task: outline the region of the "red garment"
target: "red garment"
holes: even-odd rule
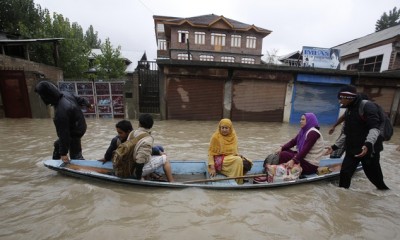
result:
[[[224,155],[216,155],[218,156],[214,156],[214,166],[216,171],[219,172],[222,170],[223,161],[224,159]]]

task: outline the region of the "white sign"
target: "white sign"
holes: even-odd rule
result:
[[[303,57],[303,66],[305,67],[324,68],[335,69],[339,70],[340,68],[340,60],[339,62],[340,54],[339,56],[340,50],[338,49],[321,48],[311,47],[303,47],[302,55]]]

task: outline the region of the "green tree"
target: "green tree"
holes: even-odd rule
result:
[[[101,41],[98,37],[98,33],[97,31],[95,32],[92,25],[91,24],[85,34],[85,40],[90,48],[92,49],[97,48],[97,49],[101,47]]]
[[[125,76],[125,72],[126,66],[124,60],[122,59],[120,51],[121,47],[119,46],[114,50],[111,44],[109,38],[107,38],[104,44],[101,45],[101,50],[102,54],[96,57],[97,74],[98,78],[103,79],[117,79]]]
[[[64,18],[61,14],[53,13],[52,18],[47,10],[43,12],[42,23],[42,29],[37,35],[38,37],[45,38],[51,37],[62,38],[58,47],[59,57],[58,66],[63,70],[65,78],[80,78],[84,77],[84,73],[88,68],[88,56],[90,50],[85,40],[81,26],[76,23],[70,23],[68,18]],[[54,65],[53,50],[53,46],[50,44],[33,44],[32,47],[35,50],[32,50],[33,55],[32,60],[51,65]]]
[[[389,13],[388,15],[385,11],[383,14],[380,19],[377,20],[375,27],[375,31],[377,32],[396,25],[399,24],[400,12],[400,8],[398,11],[396,7],[394,7],[393,10],[389,11]]]
[[[39,11],[41,10],[36,8],[33,0],[1,0],[0,15],[0,30],[11,34],[18,35],[22,35],[21,29],[26,31],[22,32],[27,35],[24,37],[30,38],[35,35],[36,31],[40,28],[40,18]]]
[[[42,38],[63,38],[56,47],[58,48],[59,56],[57,65],[63,70],[65,78],[82,78],[89,67],[89,61],[88,57],[91,48],[102,48],[102,56],[98,57],[99,67],[99,74],[104,78],[110,79],[124,77],[125,64],[120,55],[120,47],[114,50],[111,45],[109,39],[102,45],[97,33],[91,25],[84,34],[80,25],[76,22],[70,23],[69,19],[64,17],[60,14],[55,13],[51,14],[47,9],[42,9],[40,5],[35,5],[33,0],[1,0],[0,15],[0,30],[9,33],[19,36],[23,39]],[[30,60],[50,65],[55,65],[54,50],[54,46],[52,42],[46,43],[37,43],[29,44]]]

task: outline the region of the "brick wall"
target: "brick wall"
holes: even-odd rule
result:
[[[34,92],[34,88],[39,81],[43,79],[49,80],[56,84],[63,79],[63,73],[60,68],[39,63],[25,60],[25,59],[16,58],[0,54],[0,70],[20,70],[24,71],[25,78],[27,87],[32,115],[33,118],[44,118],[51,117],[52,113],[50,108],[45,106],[44,104],[41,104],[39,96]],[[0,117],[4,117],[4,108],[1,102],[0,109]]]

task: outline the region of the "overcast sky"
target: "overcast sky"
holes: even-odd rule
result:
[[[68,0],[64,1],[56,0],[33,0],[38,4],[52,12],[60,13],[71,22],[76,22],[83,28],[84,32],[92,25],[102,41],[109,37],[113,47],[121,46],[122,50],[146,52],[149,60],[155,59],[157,47],[155,37],[153,15],[180,17],[191,17],[209,14],[221,15],[241,22],[271,30],[271,34],[264,38],[262,54],[266,55],[267,51],[272,52],[276,50],[278,55],[284,55],[299,50],[304,46],[327,48],[367,35],[375,31],[375,24],[385,11],[387,13],[395,7],[400,8],[400,0],[263,0]]]

